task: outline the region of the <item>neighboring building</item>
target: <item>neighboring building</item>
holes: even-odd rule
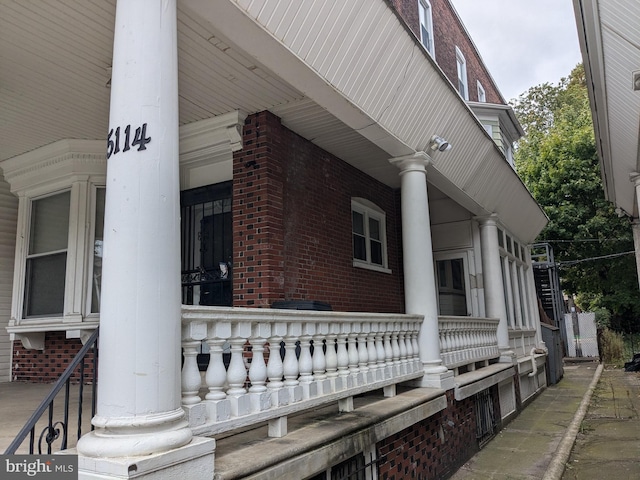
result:
[[[606,198],[614,204],[619,215],[628,217],[632,221],[638,274],[640,280],[640,225],[639,221],[640,179],[640,32],[637,26],[640,19],[640,4],[631,0],[616,2],[604,2],[597,0],[574,0],[579,39],[584,61],[586,80],[591,106],[597,148]]]
[[[546,385],[545,362],[529,247],[548,219],[512,169],[511,145],[523,133],[510,107],[504,101],[452,6],[445,0],[272,1],[226,0],[177,2],[177,35],[170,1],[161,9],[152,0],[127,3],[103,2],[0,3],[2,105],[0,211],[0,327],[0,380],[51,382],[101,322],[100,380],[96,431],[80,441],[82,478],[123,470],[126,476],[145,469],[185,468],[185,478],[199,478],[212,469],[215,443],[204,439],[266,422],[271,443],[262,451],[253,431],[251,452],[225,446],[234,436],[219,440],[214,462],[220,478],[341,478],[361,467],[369,478],[446,477],[471,456]],[[288,428],[287,416],[319,414],[333,427],[311,426]],[[179,319],[181,307],[184,362],[180,387]],[[150,464],[117,457],[155,454]],[[340,421],[324,408],[335,402],[343,414]],[[282,341],[283,356],[263,353]],[[171,53],[177,42],[177,65]]]

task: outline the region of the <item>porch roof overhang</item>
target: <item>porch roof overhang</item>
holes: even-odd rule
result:
[[[178,32],[181,126],[237,110],[248,114],[268,109],[281,118],[284,125],[380,181],[394,188],[399,186],[398,170],[387,159],[427,149],[432,134],[444,136],[454,147],[450,152],[433,154],[428,181],[475,215],[497,213],[504,226],[523,242],[531,242],[548,220],[470,109],[419,42],[385,0],[356,0],[349,2],[250,0],[178,0]],[[11,158],[65,138],[82,139],[104,139],[108,126],[110,72],[115,14],[115,0],[89,2],[53,0],[36,4],[0,0],[0,107],[4,115],[0,127],[0,160]]]
[[[637,198],[631,176],[640,171],[640,28],[640,3],[632,0],[604,1],[600,0],[573,0],[579,39],[583,57],[594,125],[595,137],[600,161],[601,171],[606,197],[626,214],[634,218],[638,217]]]

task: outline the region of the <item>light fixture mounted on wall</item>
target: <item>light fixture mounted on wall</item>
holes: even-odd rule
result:
[[[448,141],[441,137],[437,135],[433,135],[430,140],[429,144],[429,148],[434,151],[438,151],[442,152],[450,150],[452,147]]]

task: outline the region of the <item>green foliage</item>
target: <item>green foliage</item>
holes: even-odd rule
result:
[[[562,289],[569,294],[579,294],[581,298],[590,303],[589,308],[603,308],[612,313],[611,326],[617,329],[637,329],[640,324],[640,298],[633,255],[606,257],[634,250],[631,226],[627,219],[621,219],[615,214],[613,205],[605,199],[595,141],[583,67],[579,64],[567,78],[563,78],[557,86],[546,83],[532,88],[517,99],[513,107],[527,135],[517,145],[515,156],[516,168],[524,182],[545,211],[550,221],[537,240],[552,244],[556,261],[560,263]],[[585,259],[591,260],[576,263],[571,262]]]
[[[615,332],[605,327],[600,333],[600,356],[603,362],[619,364],[623,362],[625,356],[624,353],[625,346],[623,336],[619,332]]]

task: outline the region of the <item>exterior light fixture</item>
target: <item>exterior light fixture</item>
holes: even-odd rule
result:
[[[442,152],[450,150],[452,147],[450,143],[446,140],[438,135],[435,135],[431,137],[429,144],[429,148],[434,151],[438,151]]]
[[[640,91],[640,70],[638,71],[633,72],[632,77],[633,75],[633,90],[636,91]]]

